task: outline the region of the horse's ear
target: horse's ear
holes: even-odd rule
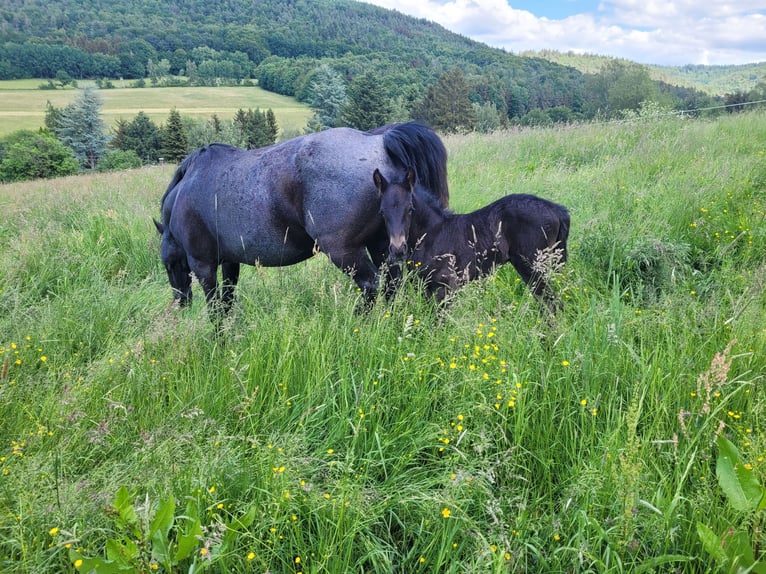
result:
[[[157,229],[157,230],[161,236],[164,232],[165,228],[165,226],[154,219],[153,220],[154,224]]]
[[[416,182],[416,175],[414,170],[412,167],[408,167],[406,175],[406,179],[410,187],[410,192],[414,191]]]
[[[377,189],[379,193],[383,194],[383,189],[386,183],[385,179],[377,167],[373,174],[373,180]]]

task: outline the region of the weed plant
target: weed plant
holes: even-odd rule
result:
[[[729,504],[716,476],[717,440],[723,435],[738,453],[737,474],[763,485],[766,472],[766,427],[763,386],[766,369],[766,115],[741,114],[708,121],[673,118],[447,137],[452,208],[467,212],[509,193],[534,193],[569,206],[572,217],[569,261],[554,282],[566,306],[552,321],[544,315],[510,266],[455,293],[446,308],[433,308],[409,276],[398,296],[359,313],[360,293],[322,255],[296,267],[244,269],[235,308],[218,329],[209,321],[197,286],[195,304],[184,311],[170,305],[171,293],[158,254],[159,239],[151,221],[172,171],[170,166],[0,186],[0,570],[12,572],[96,571],[235,572],[730,572],[736,557],[709,554],[699,532],[716,537],[736,529],[758,560],[763,552],[762,516]]]

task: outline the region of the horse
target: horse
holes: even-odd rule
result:
[[[376,169],[373,173],[373,180],[380,195],[381,211],[390,238],[389,257],[392,263],[408,258],[408,263],[424,281],[425,291],[440,303],[451,292],[468,282],[492,273],[497,266],[510,262],[536,297],[544,303],[554,313],[559,306],[547,280],[552,264],[557,266],[566,262],[570,215],[565,207],[534,195],[524,194],[508,195],[471,213],[455,214],[440,205],[417,187],[415,173],[409,169],[403,178],[390,180]]]
[[[438,204],[447,207],[449,198],[446,170],[447,151],[437,134],[423,123],[411,122],[385,125],[369,132],[340,127],[305,135],[263,148],[245,150],[223,144],[212,144],[193,151],[178,166],[160,202],[161,221],[153,221],[161,237],[160,253],[175,299],[183,308],[192,302],[192,274],[198,278],[208,303],[230,310],[242,264],[268,266],[288,266],[305,260],[323,251],[337,267],[352,277],[369,303],[377,294],[380,268],[385,261],[389,241],[379,209],[379,195],[369,175],[374,168],[394,179],[412,167],[420,189]],[[221,289],[217,279],[219,265],[222,273]],[[387,291],[392,283],[390,272],[386,277]]]

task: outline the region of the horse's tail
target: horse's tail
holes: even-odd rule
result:
[[[418,122],[408,122],[388,125],[372,131],[371,133],[382,133],[385,149],[394,162],[405,168],[410,167],[414,168],[419,184],[425,188],[438,200],[442,207],[447,208],[449,203],[449,195],[447,177],[447,150],[439,137],[430,127]]]
[[[567,243],[570,227],[570,215],[567,209],[563,206],[557,204],[557,209],[559,222],[558,231],[556,239],[556,243],[562,252],[562,263],[566,262],[567,256]]]
[[[162,217],[160,222],[154,221],[155,225],[160,233],[162,234],[164,230],[164,226],[168,224],[172,210],[172,205],[166,204],[170,199],[171,194],[178,184],[184,177],[190,166],[207,148],[203,147],[188,154],[186,158],[181,163],[176,170],[161,199],[160,206]],[[174,195],[172,201],[176,201]]]

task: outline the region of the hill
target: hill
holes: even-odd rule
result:
[[[486,46],[426,20],[409,17],[398,12],[350,0],[282,0],[209,2],[205,0],[102,0],[87,4],[73,0],[6,0],[0,11],[0,80],[21,77],[53,78],[62,71],[75,78],[121,77],[126,79],[148,77],[159,67],[172,74],[205,73],[213,84],[223,76],[228,80],[257,79],[263,88],[306,101],[315,69],[326,62],[349,82],[366,71],[374,71],[390,99],[409,109],[440,76],[453,69],[460,69],[469,83],[471,102],[494,109],[507,119],[520,119],[532,110],[558,109],[556,121],[591,116],[604,108],[604,95],[595,95],[583,71],[538,56],[520,56]],[[681,92],[662,104],[688,110],[699,105],[699,98]]]
[[[721,96],[739,91],[749,91],[762,82],[766,82],[766,62],[752,64],[719,66],[703,65],[669,66],[646,65],[653,80],[673,85],[693,88],[712,95]],[[522,52],[522,56],[537,57],[566,66],[570,66],[586,74],[594,74],[610,61],[617,60],[628,63],[626,60],[591,54],[579,54],[572,52],[561,52],[552,50]]]

